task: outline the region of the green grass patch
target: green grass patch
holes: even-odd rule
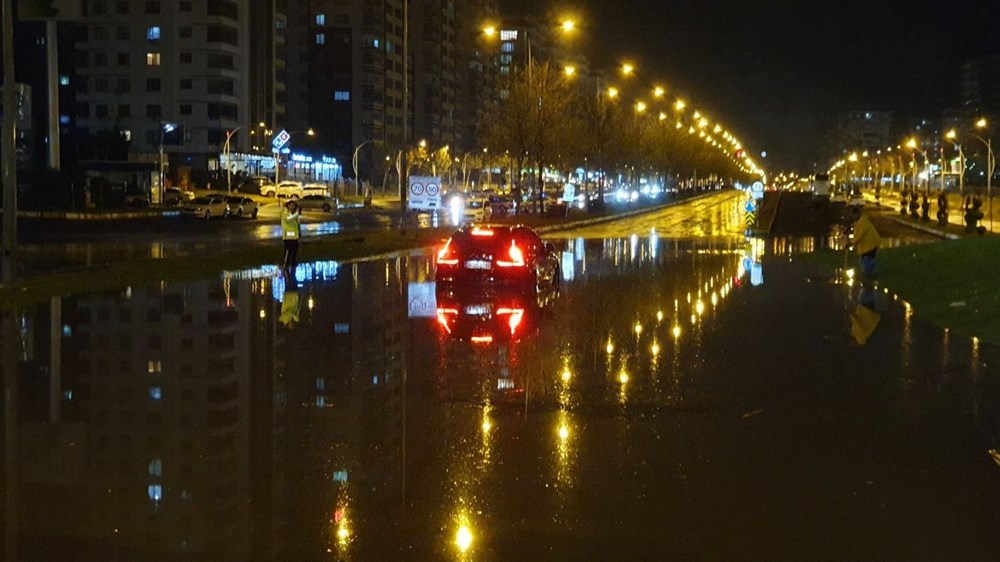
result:
[[[283,248],[280,239],[266,244],[255,244],[228,251],[162,259],[142,259],[68,271],[43,273],[19,279],[10,284],[0,284],[0,309],[45,301],[54,296],[113,290],[128,286],[147,286],[162,282],[171,282],[202,279],[218,275],[223,271],[252,268],[267,264],[279,264],[283,254]],[[300,262],[323,260],[349,260],[432,245],[447,237],[452,229],[411,230],[404,236],[393,230],[367,234],[349,234],[302,240],[299,252]]]
[[[959,239],[926,244],[918,244],[882,250],[878,252],[876,280],[913,306],[914,315],[965,336],[975,336],[988,343],[1000,344],[1000,237],[990,236]],[[816,253],[809,258],[810,262],[830,267],[841,267],[844,261],[844,252],[832,252]],[[857,257],[851,254],[848,258],[849,267],[857,267]]]

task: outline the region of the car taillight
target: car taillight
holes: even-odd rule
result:
[[[515,334],[517,328],[523,319],[524,309],[518,308],[498,308],[496,314],[499,316],[509,315],[508,324],[512,336]]]
[[[450,245],[452,240],[450,238],[439,252],[437,258],[438,264],[450,265],[454,265],[458,263],[458,259],[451,250]]]
[[[525,266],[524,255],[522,250],[513,241],[508,251],[508,259],[496,259],[496,265],[504,267],[521,267]]]
[[[445,329],[448,334],[451,334],[451,328],[449,322],[457,317],[458,313],[458,309],[441,308],[437,308],[437,319],[440,325]]]

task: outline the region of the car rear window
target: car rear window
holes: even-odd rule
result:
[[[211,203],[215,199],[208,197],[203,196],[195,199],[194,202],[200,204],[207,204]]]

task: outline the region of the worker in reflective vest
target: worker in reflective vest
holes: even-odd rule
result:
[[[297,266],[297,257],[301,228],[300,224],[301,212],[295,201],[288,201],[284,206],[281,217],[281,229],[285,252],[284,251],[283,270],[286,272],[293,275]]]

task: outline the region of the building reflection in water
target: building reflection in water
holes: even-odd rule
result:
[[[738,238],[676,241],[650,233],[619,240],[567,240],[562,249],[564,292],[558,299],[535,304],[440,296],[433,290],[433,261],[419,253],[364,263],[319,262],[302,266],[288,283],[271,267],[233,272],[214,280],[60,298],[10,319],[6,345],[21,371],[17,432],[20,442],[17,516],[24,559],[46,548],[87,558],[195,555],[210,559],[275,558],[394,559],[399,543],[417,545],[414,557],[472,559],[487,552],[504,491],[499,486],[521,454],[542,460],[537,477],[552,495],[531,499],[559,525],[572,525],[573,494],[582,487],[589,460],[586,442],[600,432],[583,422],[597,409],[615,422],[621,460],[635,453],[628,432],[638,413],[697,399],[710,351],[705,347],[735,295],[756,290],[752,266],[794,248]],[[903,313],[902,362],[917,361],[908,306]]]

